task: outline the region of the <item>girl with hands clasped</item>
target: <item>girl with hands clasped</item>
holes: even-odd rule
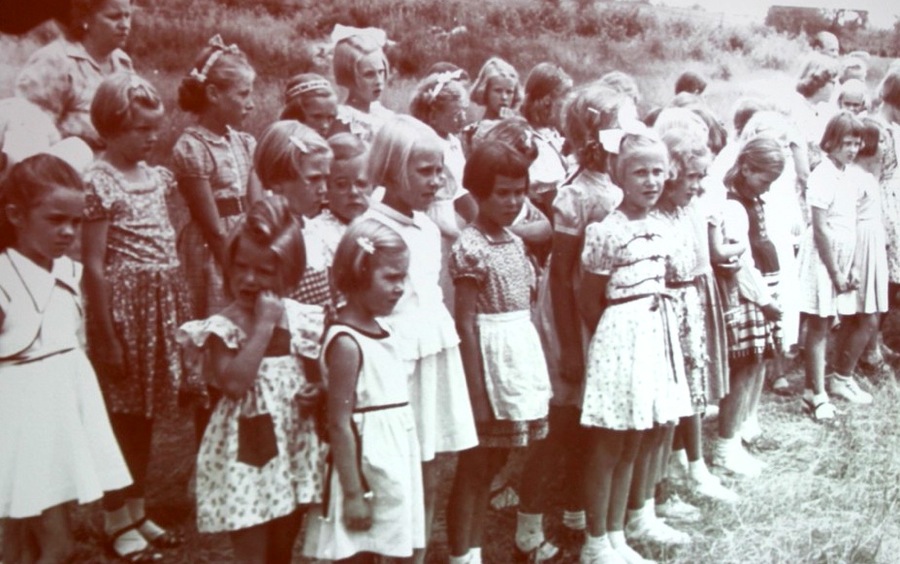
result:
[[[812,224],[800,246],[800,282],[803,293],[801,311],[807,313],[806,356],[806,383],[803,400],[816,421],[833,419],[836,411],[830,402],[826,390],[825,360],[828,336],[836,315],[854,316],[842,323],[841,337],[835,341],[838,351],[831,376],[831,393],[852,403],[869,404],[873,399],[870,394],[862,390],[851,375],[866,343],[877,328],[877,315],[857,315],[856,291],[860,282],[859,262],[854,257],[857,247],[857,216],[860,203],[873,188],[869,184],[865,172],[854,163],[861,145],[863,124],[849,112],[842,112],[828,122],[820,146],[826,157],[809,176],[806,200],[811,208]]]
[[[73,542],[66,503],[75,499],[84,504],[99,499],[104,491],[123,488],[132,482],[112,431],[94,371],[83,350],[80,280],[82,266],[63,255],[74,241],[85,209],[84,188],[79,173],[58,157],[42,154],[25,159],[13,167],[0,187],[0,380],[0,461],[0,517],[3,521],[3,562],[61,563],[70,561]],[[145,547],[147,542],[134,531]]]
[[[328,494],[324,502],[325,518],[312,521],[306,551],[311,557],[359,563],[376,563],[376,555],[408,560],[414,550],[425,547],[425,528],[420,453],[402,359],[397,350],[397,342],[383,318],[391,313],[404,293],[410,260],[409,249],[399,234],[382,223],[370,219],[353,222],[339,244],[334,261],[335,286],[346,296],[347,304],[340,308],[325,337],[321,361],[329,389],[328,419],[332,461]]]
[[[178,545],[182,539],[147,519],[145,511],[145,485],[152,444],[153,422],[157,415],[171,405],[184,375],[175,333],[177,326],[191,317],[189,299],[175,246],[175,233],[168,214],[166,198],[176,187],[171,171],[145,163],[156,142],[164,113],[163,104],[154,87],[137,75],[121,73],[106,78],[98,88],[91,107],[91,120],[108,147],[85,174],[88,191],[83,237],[89,349],[109,405],[112,423],[135,482],[125,490],[104,496],[105,526],[113,551],[121,557],[147,547],[147,542],[162,548]]]
[[[251,563],[288,562],[307,507],[321,501],[325,450],[316,432],[314,413],[321,398],[321,380],[316,362],[324,321],[323,309],[282,298],[286,289],[296,284],[304,270],[304,254],[300,227],[283,197],[273,196],[257,202],[231,236],[225,248],[225,273],[234,301],[219,314],[182,325],[177,336],[190,363],[205,362],[217,400],[198,453],[196,476],[197,521],[200,532],[229,532],[237,561]]]

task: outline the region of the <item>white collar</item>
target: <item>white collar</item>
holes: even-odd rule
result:
[[[43,312],[49,301],[51,293],[57,283],[77,297],[80,294],[76,263],[67,257],[62,257],[53,261],[52,270],[48,271],[39,266],[30,259],[13,248],[8,248],[6,252],[12,265],[31,297],[37,311]]]

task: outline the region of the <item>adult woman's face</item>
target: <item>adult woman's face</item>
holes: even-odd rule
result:
[[[85,20],[86,29],[83,41],[90,42],[103,51],[110,52],[117,48],[123,48],[130,34],[133,9],[131,0],[107,0],[100,5],[98,9]]]

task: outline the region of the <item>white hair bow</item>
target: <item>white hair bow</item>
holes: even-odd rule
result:
[[[454,71],[448,71],[442,72],[437,75],[437,82],[428,93],[425,99],[429,102],[433,102],[447,84],[455,80],[460,80],[462,76],[462,69],[458,69]]]
[[[206,81],[208,73],[216,62],[224,53],[239,54],[241,49],[235,44],[226,45],[223,40],[220,34],[215,34],[208,42],[207,46],[214,48],[214,50],[207,58],[201,70],[191,69],[190,76],[197,79],[202,83]]]
[[[598,139],[606,152],[612,154],[618,154],[620,150],[622,140],[627,135],[640,135],[648,137],[658,138],[658,135],[650,128],[636,117],[636,109],[633,105],[627,104],[619,108],[617,116],[618,127],[599,131]]]
[[[345,39],[355,36],[367,37],[374,42],[380,47],[384,48],[386,46],[393,45],[394,42],[388,39],[385,31],[379,28],[372,27],[360,28],[340,24],[336,24],[331,36],[332,44],[336,44]]]

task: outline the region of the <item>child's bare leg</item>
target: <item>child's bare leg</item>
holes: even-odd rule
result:
[[[266,564],[291,564],[293,548],[303,522],[305,507],[290,514],[267,523],[268,535]]]
[[[702,450],[702,426],[700,414],[695,414],[691,416],[681,418],[678,427],[676,434],[680,436],[689,462],[695,462],[701,459],[703,455]]]
[[[469,534],[470,547],[475,549],[483,547],[484,532],[487,527],[486,515],[490,504],[490,487],[495,475],[502,470],[510,455],[510,449],[502,448],[488,448],[485,460],[486,465],[482,482],[478,491]]]
[[[643,507],[648,497],[652,497],[655,486],[655,471],[654,462],[662,443],[665,433],[664,427],[657,425],[651,429],[644,431],[635,460],[628,499],[627,508],[631,510],[639,510]]]
[[[646,432],[638,431],[623,431],[622,436],[620,455],[615,465],[610,485],[609,506],[606,523],[606,531],[624,531],[626,513],[628,506],[630,486],[634,479],[633,472]]]
[[[71,534],[68,510],[66,504],[61,504],[43,511],[40,517],[28,520],[30,527],[40,547],[40,555],[36,562],[38,564],[61,564],[67,562],[71,556],[74,547],[74,543]]]
[[[268,523],[234,531],[229,534],[233,549],[236,562],[243,564],[267,564],[266,556],[269,533],[268,528]]]
[[[485,448],[476,447],[459,453],[456,471],[447,509],[447,531],[450,556],[464,556],[473,545],[471,539],[475,509],[486,473],[488,452]],[[488,478],[488,489],[490,483]]]
[[[610,515],[613,477],[622,457],[627,439],[634,436],[625,432],[596,428],[586,429],[585,435],[586,441],[585,445],[586,461],[585,473],[586,511],[588,533],[593,537],[600,537],[606,534]],[[623,491],[616,491],[617,501],[628,498],[628,486],[622,484],[624,474],[620,474],[617,484]],[[630,483],[630,470],[628,477]]]
[[[8,518],[2,520],[3,533],[2,540],[2,554],[5,561],[16,564],[24,561],[24,555],[26,551],[27,536],[29,533],[25,519],[18,519]]]
[[[413,557],[415,564],[424,564],[427,553],[427,546],[429,542],[432,530],[437,494],[437,475],[438,467],[436,463],[436,458],[431,460],[422,462],[422,473],[425,514],[425,538],[426,548],[422,549],[415,549]]]
[[[827,340],[833,318],[807,315],[807,324],[806,340],[804,345],[805,351],[805,385],[807,390],[811,390],[815,396],[825,392],[824,378],[825,374]]]
[[[842,320],[842,329],[840,333],[838,351],[835,361],[835,372],[841,375],[848,376],[852,374],[860,357],[867,346],[877,334],[878,326],[878,314],[859,314],[852,316],[848,316]]]

